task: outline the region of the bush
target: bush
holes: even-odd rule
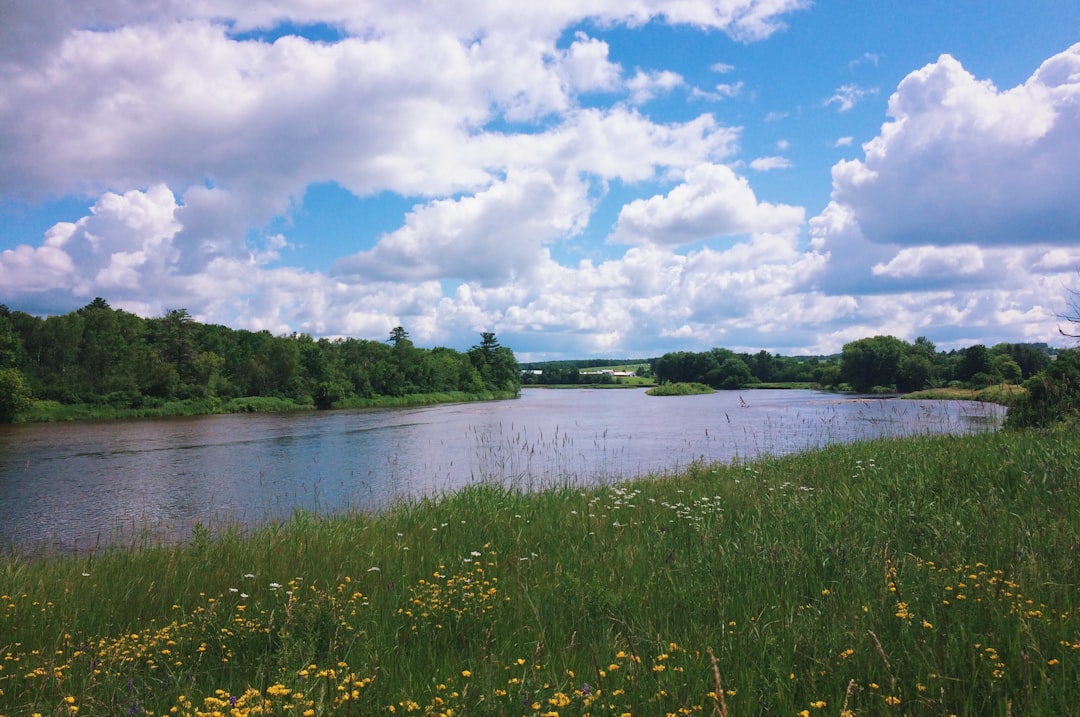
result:
[[[21,372],[13,368],[0,369],[0,423],[9,423],[14,421],[17,415],[27,410],[32,404],[32,395]]]
[[[1037,427],[1068,420],[1075,420],[1080,413],[1080,351],[1070,350],[1059,353],[1056,359],[1043,371],[1030,378],[1024,385],[1028,393],[1008,413],[1006,425],[1010,427]]]

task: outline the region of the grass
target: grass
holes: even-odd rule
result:
[[[1063,715],[1080,710],[1080,438],[1059,430],[913,438],[834,446],[806,454],[731,465],[695,464],[682,473],[584,489],[568,487],[537,493],[479,484],[441,498],[403,504],[383,514],[316,517],[305,513],[247,534],[198,528],[186,544],[26,560],[13,553],[0,561],[0,715],[370,715],[374,714],[541,715],[767,714],[798,715]]]
[[[647,395],[654,396],[681,396],[711,394],[717,391],[706,384],[690,382],[677,382],[664,384],[657,386],[646,391]]]
[[[903,395],[902,398],[908,399],[931,400],[968,400],[995,403],[1005,406],[1015,406],[1020,397],[1026,394],[1026,389],[1019,385],[1001,384],[978,389],[947,387],[917,391]]]
[[[257,396],[228,399],[207,398],[166,401],[150,398],[145,405],[137,408],[104,404],[65,404],[55,401],[36,401],[33,406],[21,419],[26,422],[49,422],[156,417],[177,417],[215,414],[311,410],[316,408],[311,400],[302,401],[281,397],[261,397]],[[485,392],[479,393],[444,392],[440,393],[409,394],[402,396],[380,396],[372,398],[352,397],[336,402],[333,409],[352,408],[421,406],[443,403],[515,398],[517,394],[510,392]]]

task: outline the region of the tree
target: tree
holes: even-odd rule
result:
[[[0,368],[0,423],[10,423],[21,413],[30,407],[33,402],[31,391],[27,385],[21,372],[14,368]]]
[[[0,304],[0,325],[0,368],[15,367],[22,353],[22,343],[5,305]]]
[[[1080,337],[1080,321],[1080,290],[1073,289],[1069,289],[1068,292],[1066,312],[1058,317],[1072,324],[1074,328],[1069,331],[1067,331],[1059,325],[1059,332],[1064,336],[1075,339]]]
[[[959,369],[959,378],[963,381],[972,381],[977,374],[991,375],[993,371],[989,350],[983,344],[974,344],[963,351]]]
[[[192,369],[192,363],[196,354],[196,350],[193,333],[193,319],[185,308],[169,310],[163,320],[164,335],[162,338],[164,343],[163,358],[174,366],[182,381],[186,381],[190,376]]]
[[[1046,369],[1025,382],[1026,394],[1017,405],[1009,410],[1006,423],[1009,427],[1027,427],[1042,426],[1080,416],[1080,350],[1067,350],[1059,353]]]
[[[891,336],[877,336],[851,342],[843,346],[841,360],[841,377],[857,392],[868,392],[877,387],[892,388],[898,383],[900,367],[908,345],[899,339]]]
[[[501,346],[493,332],[481,332],[481,344],[472,347],[468,353],[470,360],[479,373],[486,389],[492,391],[502,391],[517,393],[520,389],[521,383],[520,368],[511,350]]]
[[[928,385],[933,369],[933,365],[930,360],[921,354],[913,352],[905,355],[898,373],[896,383],[897,390],[904,393],[921,390]]]

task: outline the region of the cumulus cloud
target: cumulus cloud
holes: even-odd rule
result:
[[[1075,242],[1080,233],[1080,207],[1067,197],[1080,179],[1075,157],[1080,155],[1080,44],[1045,61],[1025,84],[1003,92],[986,80],[976,80],[956,59],[947,55],[906,77],[889,100],[890,121],[884,124],[879,135],[864,145],[865,158],[838,162],[833,169],[833,196],[826,210],[809,221],[810,247],[830,257],[828,269],[818,276],[816,286],[833,295],[860,295],[860,311],[870,316],[891,316],[890,324],[907,329],[903,336],[932,329],[961,343],[988,328],[1033,340],[1051,340],[1053,333],[1053,304],[1080,264]],[[966,333],[948,327],[967,326]]]
[[[683,182],[666,195],[636,200],[625,206],[620,213],[611,241],[634,244],[647,243],[661,245],[678,246],[713,237],[742,234],[791,232],[804,222],[804,210],[800,207],[759,202],[746,179],[738,176],[726,165],[704,164],[688,170]]]
[[[0,252],[0,281],[10,302],[41,296],[62,311],[102,294],[114,305],[150,316],[183,305],[198,319],[245,328],[373,337],[404,324],[417,341],[442,344],[494,328],[506,344],[578,355],[609,352],[652,355],[680,346],[833,352],[845,341],[881,332],[908,337],[936,329],[943,347],[988,327],[1041,341],[1055,328],[1052,299],[1079,263],[1076,191],[1080,151],[1080,45],[1049,59],[1020,87],[1001,92],[947,56],[905,78],[889,101],[889,119],[859,159],[835,165],[830,206],[807,223],[802,208],[762,198],[732,166],[763,172],[792,166],[785,156],[740,157],[742,131],[709,112],[659,121],[646,114],[650,100],[688,92],[686,78],[667,67],[623,68],[606,42],[578,28],[639,27],[661,21],[719,31],[746,43],[773,34],[807,0],[652,0],[525,3],[321,3],[225,0],[211,4],[176,0],[16,0],[5,4],[0,47],[0,198],[33,201],[76,193],[94,205],[84,218],[56,224],[37,240]],[[334,182],[361,198],[392,192],[413,204],[396,225],[362,247],[341,243],[328,273],[283,265],[291,246],[288,222],[315,182]],[[272,31],[283,26],[331,25],[339,35],[327,43]],[[844,112],[872,91],[850,84],[824,103]],[[709,91],[714,100],[743,91],[739,81]],[[584,245],[585,236],[610,240],[601,248]],[[725,75],[735,68],[718,62],[709,69]]]
[[[1025,84],[1003,92],[988,81],[975,79],[957,60],[947,55],[906,77],[889,100],[890,121],[883,126],[881,134],[865,145],[866,159],[839,163],[833,170],[834,200],[853,208],[866,239],[872,242],[905,244],[1008,244],[1038,242],[1071,243],[1080,235],[1080,207],[1073,198],[1080,179],[1080,101],[1080,43],[1046,61]]]
[[[583,183],[571,184],[556,181],[544,172],[513,172],[506,180],[474,195],[457,199],[438,200],[413,210],[406,219],[405,226],[383,237],[373,249],[337,262],[333,270],[335,275],[365,279],[378,278],[390,280],[435,280],[441,277],[478,282],[482,284],[498,284],[529,276],[543,255],[542,246],[551,239],[580,231],[589,215],[588,188]]]

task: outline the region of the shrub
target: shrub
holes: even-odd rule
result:
[[[1008,414],[1006,424],[1010,427],[1036,427],[1076,418],[1080,412],[1080,350],[1062,351],[1048,367],[1024,383],[1027,393]]]

